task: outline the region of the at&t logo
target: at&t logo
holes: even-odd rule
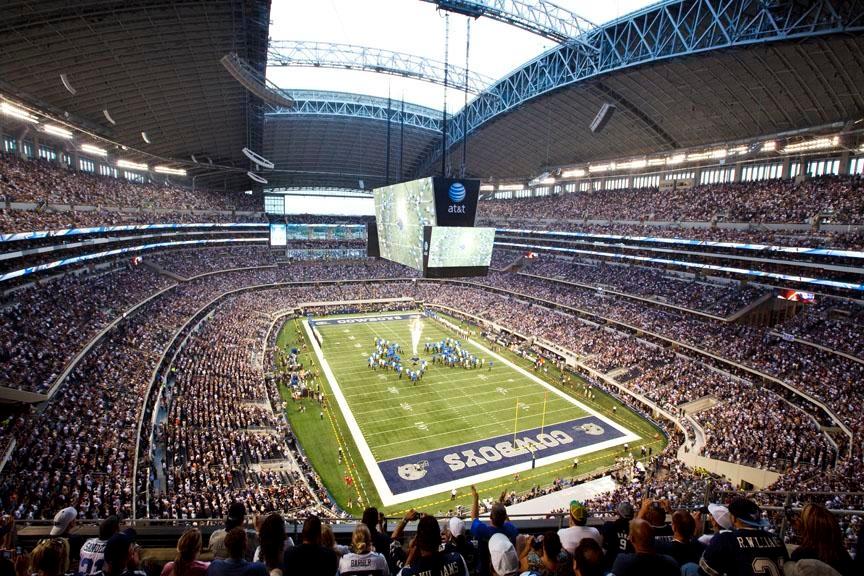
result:
[[[448,189],[448,196],[451,201],[452,202],[457,204],[462,202],[465,198],[466,192],[464,185],[458,182],[453,182]],[[448,213],[465,213],[465,205],[457,206],[451,204],[448,208]]]

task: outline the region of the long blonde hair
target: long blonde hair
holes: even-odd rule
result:
[[[370,530],[365,524],[358,524],[352,535],[352,550],[358,554],[364,554],[372,551],[372,539]]]

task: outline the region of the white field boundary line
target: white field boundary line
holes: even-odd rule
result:
[[[312,336],[308,320],[304,319],[303,324],[315,353],[319,360],[324,374],[329,380],[334,395],[373,482],[384,506],[390,506],[430,496],[472,484],[479,483],[532,469],[532,461],[515,464],[511,466],[395,495],[390,489],[334,375],[327,362],[319,345]],[[622,433],[622,437],[602,442],[537,459],[534,464],[540,467],[641,439],[638,435],[618,424],[501,356],[489,350],[474,340],[468,339],[471,344],[538,384]]]

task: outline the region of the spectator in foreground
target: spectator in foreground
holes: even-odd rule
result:
[[[230,506],[225,521],[224,528],[218,529],[211,534],[209,541],[209,548],[213,553],[214,559],[225,559],[229,557],[226,545],[224,544],[224,540],[230,530],[236,527],[242,527],[245,522],[246,511],[243,502],[235,501]],[[254,530],[246,530],[247,544],[247,549],[244,555],[246,560],[253,561],[254,552],[258,545],[258,537]]]
[[[338,558],[340,558],[351,551],[348,546],[338,544],[335,539],[335,536],[332,529],[327,523],[322,526],[322,546],[327,549],[332,549],[336,554]]]
[[[360,524],[355,527],[352,537],[351,551],[340,559],[338,569],[339,575],[376,576],[389,576],[389,570],[387,561],[381,553],[375,551],[372,540],[372,535],[366,524]]]
[[[633,551],[632,546],[629,541],[629,525],[635,514],[634,509],[631,503],[625,500],[619,503],[616,508],[617,518],[612,521],[608,521],[603,524],[600,530],[607,568],[610,568],[619,553],[629,552]]]
[[[228,531],[224,539],[224,544],[229,556],[227,559],[217,559],[210,563],[206,572],[206,576],[269,576],[266,567],[260,563],[249,562],[244,556],[248,546],[246,531],[241,526],[237,526]]]
[[[489,542],[494,534],[502,534],[512,543],[518,534],[516,526],[509,522],[504,504],[500,501],[492,505],[490,512],[490,518],[491,526],[486,524],[479,520],[479,496],[473,484],[471,490],[473,498],[471,513],[472,522],[471,532],[478,541],[479,549],[479,574],[487,574],[489,570],[490,553]]]
[[[36,576],[59,576],[64,573],[63,566],[64,560],[65,548],[59,540],[42,540],[33,551],[30,560],[30,573]]]
[[[522,540],[519,557],[520,561],[520,569],[524,571],[522,576],[572,576],[572,557],[562,546],[561,540],[556,532],[550,531],[541,536],[518,537]]]
[[[285,523],[283,517],[278,513],[271,513],[264,518],[259,530],[259,538],[260,544],[256,556],[256,561],[263,562],[272,576],[280,576],[284,558],[286,539]],[[278,575],[273,573],[278,571]]]
[[[196,560],[202,548],[202,537],[200,531],[196,528],[190,528],[183,533],[178,541],[177,550],[174,561],[167,563],[162,571],[161,576],[205,576],[209,563]]]
[[[673,541],[656,543],[658,552],[670,556],[681,566],[691,563],[698,564],[704,549],[704,545],[694,538],[696,527],[695,519],[687,511],[679,510],[672,515]]]
[[[808,559],[817,559],[832,567],[843,576],[851,576],[856,573],[850,556],[844,546],[844,539],[838,522],[835,516],[823,506],[813,503],[808,503],[801,512],[799,530],[801,537],[801,545],[792,552],[791,557],[793,561]]]
[[[650,523],[640,517],[630,522],[629,538],[634,549],[634,553],[627,553],[619,554],[616,558],[611,571],[616,576],[641,576],[645,575],[658,576],[677,576],[681,573],[678,564],[669,556],[657,554],[654,549],[654,530]]]
[[[445,537],[444,552],[456,552],[460,554],[471,571],[476,565],[477,551],[473,543],[467,538],[465,521],[455,516],[449,519],[445,533]]]
[[[385,559],[389,562],[389,547],[390,541],[386,534],[381,533],[378,529],[379,515],[377,508],[373,507],[367,507],[364,511],[362,518],[362,522],[368,529],[371,535],[373,546],[375,551],[383,555]]]
[[[599,531],[595,528],[586,526],[589,515],[586,507],[579,501],[574,500],[570,502],[569,515],[569,527],[559,530],[557,534],[564,549],[571,555],[572,555],[583,538],[592,538],[599,544],[603,544],[603,539]]]
[[[712,529],[712,534],[704,534],[698,538],[700,543],[707,545],[712,539],[716,535],[724,531],[730,531],[732,528],[732,519],[726,506],[712,503],[708,505],[709,519]]]
[[[441,534],[437,520],[431,516],[422,516],[418,523],[416,535],[409,546],[408,556],[406,562],[406,566],[401,569],[398,576],[423,576],[427,574],[436,574],[458,576],[468,576],[469,572],[464,559],[457,551],[441,551]],[[513,550],[514,567],[518,568],[515,555],[515,550]],[[511,551],[513,548],[511,542],[510,544]],[[507,538],[502,536],[508,542]]]
[[[119,532],[110,537],[106,543],[104,551],[104,558],[101,571],[94,572],[92,576],[136,576],[143,573],[137,571],[140,560],[137,550],[133,551],[133,541],[127,533]]]
[[[700,573],[712,576],[723,574],[730,576],[753,576],[757,574],[783,574],[783,563],[789,558],[783,540],[763,529],[759,509],[755,502],[742,497],[737,497],[727,506],[733,522],[733,529],[728,532],[722,532],[714,537],[708,545],[699,563]]]
[[[587,538],[580,542],[573,554],[573,566],[574,576],[602,576],[605,572],[605,560],[603,556],[603,550],[599,544],[591,538]]]
[[[500,532],[495,534],[489,539],[488,546],[490,557],[491,576],[511,576],[519,573],[519,559],[513,544],[505,534]],[[480,571],[481,575],[489,573]]]
[[[301,543],[288,549],[285,554],[284,574],[294,576],[332,576],[337,572],[338,558],[332,548],[326,548],[321,545],[322,535],[321,521],[318,517],[313,515],[305,519],[301,535]]]
[[[119,532],[120,524],[120,519],[116,516],[109,516],[100,523],[99,530],[99,534],[97,538],[91,538],[85,541],[79,553],[78,576],[87,576],[101,570],[104,559],[105,548],[109,539],[115,534]]]

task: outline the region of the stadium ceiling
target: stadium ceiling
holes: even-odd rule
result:
[[[240,151],[244,147],[261,150],[264,106],[220,65],[220,59],[231,52],[264,77],[271,0],[77,0],[3,0],[0,19],[0,91],[119,144],[164,158],[186,161],[191,174],[213,173],[212,164],[237,167],[239,176],[232,175],[230,186],[246,185],[249,162]],[[204,166],[196,166],[190,161],[193,154]],[[219,186],[224,180],[224,174],[216,172]],[[75,94],[63,85],[61,73]],[[143,131],[151,143],[144,142]]]
[[[285,92],[295,101],[291,108],[277,108],[265,115],[264,155],[276,165],[275,170],[262,172],[272,186],[331,186],[368,189],[387,183],[387,143],[389,130],[390,182],[408,179],[418,170],[420,158],[430,155],[432,147],[440,145],[442,119],[439,111],[408,103],[376,97],[345,93],[322,91],[293,90]]]
[[[328,42],[294,41],[271,41],[269,45],[267,67],[311,67],[367,71],[416,79],[441,85],[445,85],[445,63],[425,57],[376,48]],[[467,84],[468,93],[478,94],[493,83],[493,79],[449,63],[446,67],[447,84],[454,89],[463,90]]]
[[[841,0],[666,0],[598,27],[580,29],[580,42],[565,41],[485,89],[448,123],[449,164],[458,173],[464,125],[469,133],[467,174],[477,177],[527,180],[552,167],[738,141],[857,120],[864,117],[864,3]],[[307,155],[301,146],[293,146],[291,159],[317,184],[357,186],[353,175],[366,175],[367,188],[375,173],[384,182],[386,117],[381,108],[349,101],[357,96],[344,95],[305,101],[298,99],[298,110],[267,116],[265,156],[277,155],[276,143],[291,141],[291,132],[309,123],[304,137],[312,138],[312,127],[323,128]],[[423,145],[402,149],[404,165],[417,167],[401,178],[412,178],[437,173],[440,165],[440,122],[432,110],[423,121],[406,113],[406,128],[412,120],[423,125]],[[590,124],[603,104],[609,102],[618,108],[608,125],[599,134],[590,132]],[[350,168],[340,166],[346,153],[353,154]],[[391,139],[399,131],[391,115]],[[346,137],[356,147],[349,150],[344,147]],[[374,151],[363,155],[354,148],[367,148]],[[369,130],[368,141],[357,130]],[[509,4],[490,0],[482,5]],[[478,4],[459,0],[456,5]],[[422,156],[407,160],[415,151]],[[534,20],[542,28],[542,17]]]

